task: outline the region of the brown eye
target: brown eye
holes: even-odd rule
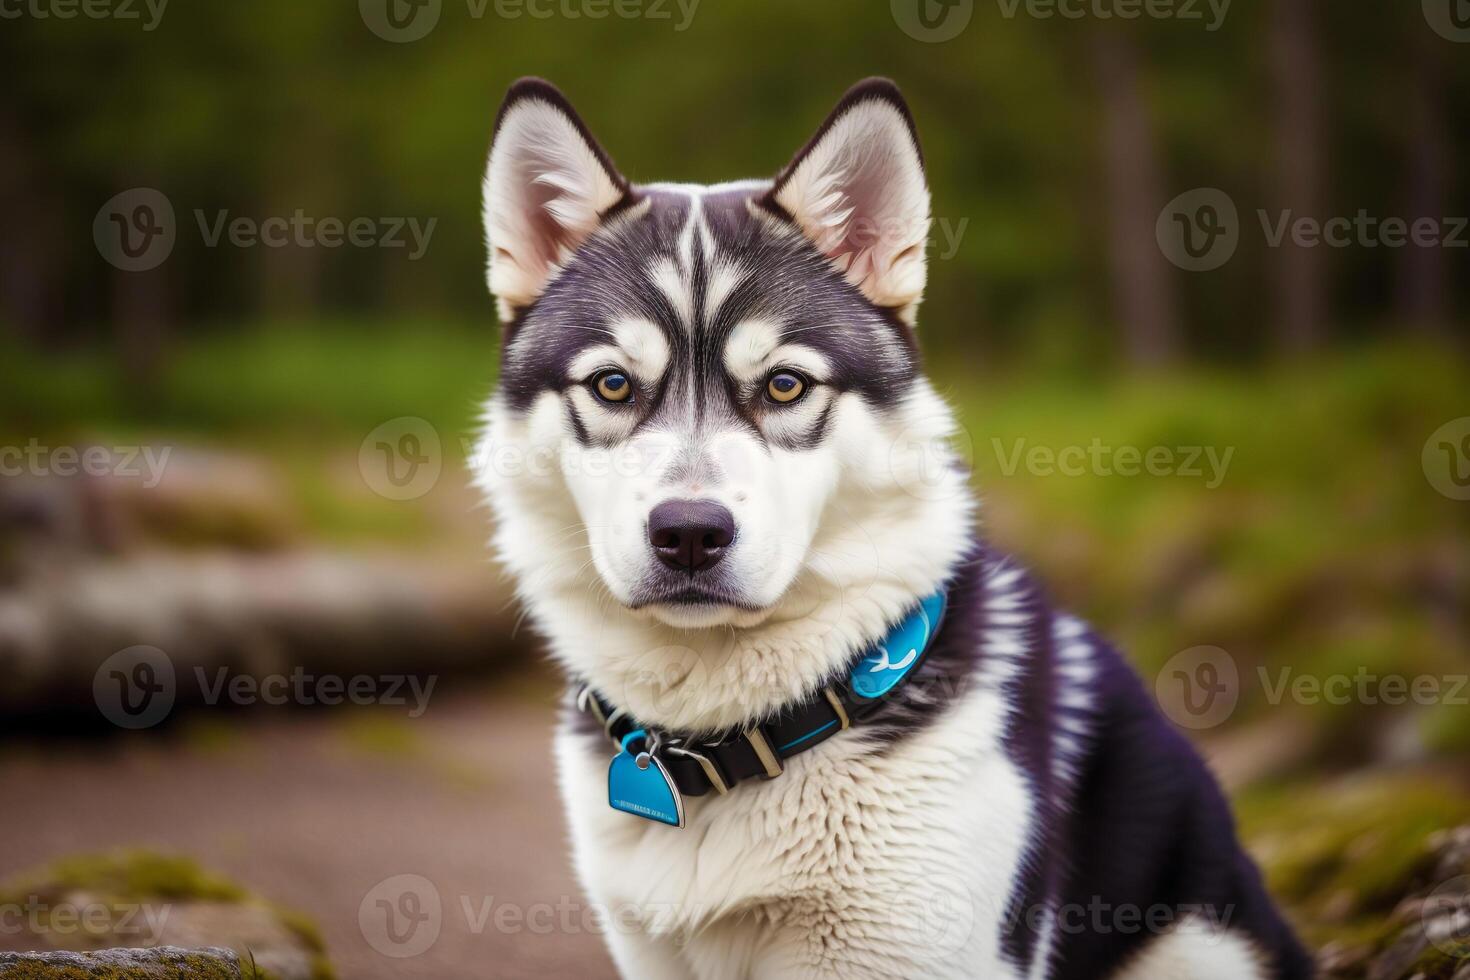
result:
[[[778,371],[769,378],[766,389],[767,398],[779,404],[790,404],[801,398],[807,388],[807,383],[801,376],[789,371]]]
[[[598,397],[607,402],[614,403],[624,403],[632,400],[633,386],[628,376],[620,371],[610,370],[599,373],[593,380],[593,388]]]

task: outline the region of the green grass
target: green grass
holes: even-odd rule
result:
[[[1462,360],[1431,349],[1387,347],[1342,354],[1318,362],[1247,373],[1195,371],[1106,382],[939,377],[960,407],[985,504],[981,514],[989,536],[1039,567],[1060,598],[1102,624],[1147,671],[1190,645],[1221,645],[1237,660],[1244,682],[1242,715],[1268,710],[1257,668],[1323,676],[1365,669],[1378,675],[1463,674],[1466,633],[1462,602],[1470,575],[1464,545],[1470,530],[1470,505],[1441,496],[1428,482],[1420,462],[1425,441],[1442,423],[1470,412],[1470,371]],[[1029,446],[1206,447],[1231,454],[1222,479],[1211,488],[1209,477],[1042,473],[1006,468],[1017,439]],[[1441,745],[1463,744],[1470,724],[1435,711],[1425,718],[1426,737]],[[1336,705],[1303,705],[1326,716],[1323,723],[1362,728],[1363,715]]]
[[[472,325],[431,322],[330,322],[322,324],[281,323],[250,330],[202,330],[173,340],[157,378],[144,383],[126,373],[114,351],[98,349],[47,353],[0,347],[0,413],[10,437],[38,435],[47,438],[103,428],[110,436],[139,431],[300,441],[335,440],[355,434],[360,438],[386,419],[409,415],[425,418],[445,433],[463,433],[472,429],[478,404],[491,389],[495,376],[498,335],[493,324]]]

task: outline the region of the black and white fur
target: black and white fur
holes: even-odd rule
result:
[[[558,663],[646,724],[680,732],[723,731],[769,717],[828,683],[921,597],[947,586],[951,603],[940,638],[914,680],[873,718],[790,760],[782,776],[687,802],[683,831],[610,810],[605,791],[611,744],[569,712],[555,743],[578,874],[593,901],[609,908],[608,944],[626,978],[924,977],[1053,978],[1301,978],[1311,970],[1236,841],[1227,805],[1193,749],[1166,724],[1122,660],[1079,621],[1050,609],[1025,571],[975,540],[973,496],[961,468],[934,465],[956,422],[921,371],[913,326],[925,282],[930,203],[911,113],[891,82],[870,79],[849,91],[813,139],[775,179],[706,186],[628,183],[555,88],[530,78],[513,85],[500,112],[483,187],[490,282],[505,330],[499,388],[488,404],[476,475],[496,514],[496,546]],[[663,566],[649,543],[649,512],[674,499],[715,501],[733,515],[736,536],[718,565],[692,572]],[[781,368],[808,379],[806,396],[784,405],[765,395],[766,378]],[[610,368],[631,379],[635,397],[617,405],[598,398],[592,382]]]

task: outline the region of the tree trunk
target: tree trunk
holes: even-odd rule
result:
[[[1269,44],[1275,105],[1275,204],[1296,218],[1307,217],[1323,220],[1323,160],[1322,71],[1315,0],[1273,0]],[[1302,353],[1321,348],[1326,336],[1326,290],[1325,265],[1321,247],[1305,248],[1294,244],[1289,236],[1269,254],[1278,345],[1288,353]]]
[[[1131,36],[1105,27],[1092,34],[1093,57],[1102,101],[1102,145],[1109,218],[1109,260],[1116,315],[1122,325],[1127,356],[1134,364],[1155,365],[1173,360],[1179,352],[1175,306],[1169,273],[1155,237],[1155,218],[1165,199],[1153,127],[1143,94],[1136,46]]]
[[[1406,217],[1412,229],[1413,222],[1422,218],[1433,219],[1437,225],[1446,217],[1450,152],[1443,101],[1444,66],[1441,54],[1443,46],[1438,37],[1421,30],[1410,74],[1411,86],[1409,111],[1410,123],[1407,166]],[[1445,252],[1441,246],[1419,247],[1411,239],[1402,252],[1398,293],[1400,320],[1418,333],[1446,334],[1449,318]]]
[[[60,318],[53,304],[60,254],[57,216],[59,208],[38,178],[39,167],[20,122],[7,107],[0,104],[0,329],[9,329],[21,340],[38,342]]]
[[[119,344],[122,362],[130,380],[135,384],[135,400],[145,402],[152,398],[154,385],[162,371],[170,307],[168,265],[167,261],[158,267],[147,271],[136,272],[112,270],[111,310]]]

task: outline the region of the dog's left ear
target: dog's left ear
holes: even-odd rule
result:
[[[930,200],[912,114],[894,82],[875,77],[856,84],[844,96],[815,135],[778,176],[766,200],[788,216],[872,303],[894,309],[910,323],[926,282],[925,248],[930,224]]]
[[[607,213],[628,198],[629,186],[561,92],[547,81],[530,77],[517,80],[507,93],[497,119],[483,185],[483,219],[488,251],[488,283],[498,302],[502,323],[509,323],[519,309],[533,302],[574,252],[596,230]]]

